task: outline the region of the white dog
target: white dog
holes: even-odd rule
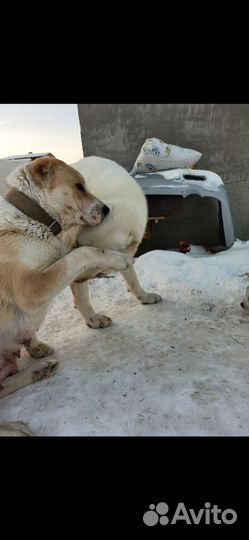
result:
[[[104,221],[95,227],[86,225],[75,227],[63,234],[63,239],[67,246],[71,248],[75,246],[93,246],[100,249],[106,248],[112,250],[119,251],[131,255],[135,254],[143,238],[148,218],[147,202],[143,191],[133,177],[121,166],[111,160],[99,157],[91,156],[82,159],[71,166],[81,173],[85,180],[87,189],[106,204],[110,210]],[[89,302],[88,286],[86,281],[79,283],[74,282],[71,286],[76,308],[80,311],[88,326],[94,328],[102,328],[111,325],[111,320],[108,316],[96,314]],[[143,304],[153,304],[158,302],[162,299],[158,294],[146,292],[140,285],[133,266],[121,272],[130,290]]]

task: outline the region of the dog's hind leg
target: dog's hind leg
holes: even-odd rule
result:
[[[0,384],[0,398],[4,397],[16,391],[17,390],[30,384],[44,379],[50,376],[55,373],[58,367],[58,361],[52,360],[39,360],[33,363],[26,368],[18,372],[14,375],[10,376],[3,380]]]
[[[126,282],[127,286],[129,292],[133,293],[139,301],[143,304],[152,304],[160,302],[162,300],[161,296],[155,293],[147,293],[140,285],[134,268],[133,266],[125,270],[120,272]],[[139,242],[134,241],[126,247],[122,252],[134,256],[139,246]]]
[[[85,321],[88,326],[92,328],[102,328],[107,327],[111,324],[112,320],[105,315],[97,314],[93,309],[90,303],[89,296],[89,290],[87,281],[83,283],[75,283],[75,282],[71,284],[71,288],[74,299],[74,303],[76,308],[81,314]]]
[[[38,340],[38,338],[34,335],[31,340],[30,344],[28,345],[25,344],[25,348],[29,353],[31,357],[36,358],[42,358],[46,357],[50,355],[54,352],[54,349],[47,344]]]
[[[32,432],[31,431],[25,423],[21,422],[7,422],[5,423],[0,423],[0,437],[9,436],[32,436]]]
[[[140,285],[134,268],[132,267],[131,267],[128,269],[120,272],[127,284],[128,288],[129,291],[133,293],[142,304],[152,304],[157,303],[161,301],[161,296],[155,293],[147,293]]]

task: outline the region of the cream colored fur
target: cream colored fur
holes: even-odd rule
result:
[[[77,278],[88,279],[103,271],[122,270],[128,269],[133,264],[133,258],[117,252],[91,247],[81,247],[70,252],[61,239],[53,236],[48,227],[29,218],[1,197],[0,202],[0,397],[7,395],[18,388],[47,376],[57,368],[57,362],[41,361],[35,363],[28,369],[16,374],[16,358],[23,344],[28,343],[27,347],[31,355],[37,358],[50,354],[52,350],[48,345],[40,344],[35,335],[45,316],[48,306],[56,295]],[[24,167],[20,167],[10,175],[8,182],[37,202],[66,230],[81,221],[81,215],[86,221],[99,222],[103,204],[87,190],[81,193],[76,187],[80,182],[85,189],[84,178],[68,165],[54,158],[41,158]]]

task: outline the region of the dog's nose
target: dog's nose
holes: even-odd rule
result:
[[[109,211],[110,213],[110,208],[106,205],[104,205],[102,209],[102,212],[104,216],[108,215]]]
[[[240,306],[244,309],[244,302],[241,302]]]

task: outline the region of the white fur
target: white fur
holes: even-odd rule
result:
[[[21,233],[22,245],[25,244],[25,249],[20,250],[19,258],[20,262],[25,263],[25,267],[32,268],[38,267],[42,264],[46,263],[50,264],[67,253],[68,251],[59,239],[54,236],[48,227],[37,221],[33,220],[15,207],[2,197],[0,195],[0,229],[8,229]],[[39,249],[37,249],[37,244],[38,243]]]
[[[101,224],[95,227],[85,226],[79,238],[79,243],[86,245],[92,245],[101,248],[106,248],[116,250],[122,250],[129,246],[132,242],[136,242],[140,243],[143,237],[147,221],[147,202],[144,193],[133,177],[122,167],[111,160],[94,156],[90,156],[82,159],[71,166],[79,171],[85,179],[87,187],[90,191],[110,208],[110,212]]]
[[[14,170],[10,172],[6,179],[7,184],[11,187],[15,187],[16,188],[32,199],[40,202],[40,191],[37,187],[33,182],[31,177],[29,173],[28,167],[22,164],[17,166]]]
[[[85,245],[114,250],[135,254],[138,247],[144,235],[148,216],[147,203],[144,193],[133,177],[122,167],[111,160],[99,157],[92,156],[83,159],[72,165],[84,178],[87,186],[90,191],[110,208],[110,212],[101,223],[95,227],[83,226],[70,239],[65,232],[63,236],[68,245],[73,246],[77,240],[80,246]],[[79,284],[75,283],[71,285],[75,305],[89,326],[93,328],[102,328],[111,325],[111,318],[105,315],[95,313],[90,303],[87,282]],[[141,287],[133,267],[128,270],[121,272],[129,291],[135,295],[138,300],[144,304],[153,304],[158,302],[162,299],[158,294],[147,292]]]
[[[28,166],[19,165],[9,174],[6,180],[7,184],[11,187],[16,188],[38,204],[42,208],[56,221],[60,222],[60,195],[64,190],[59,186],[48,194],[45,186],[41,190],[33,181]],[[61,223],[62,230],[64,228],[63,223]]]

